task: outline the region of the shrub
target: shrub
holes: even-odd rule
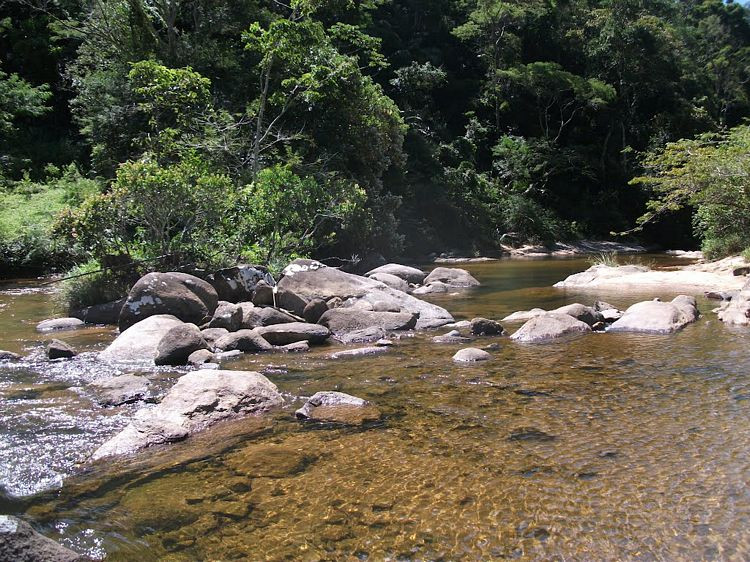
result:
[[[66,274],[67,279],[61,283],[61,289],[57,297],[60,304],[68,310],[77,310],[85,307],[117,300],[126,295],[129,289],[129,283],[123,280],[121,276],[110,270],[102,270],[101,265],[96,260],[91,260],[83,264],[75,267]]]

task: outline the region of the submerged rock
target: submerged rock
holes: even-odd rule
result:
[[[92,386],[100,391],[101,396],[98,400],[98,403],[105,406],[117,406],[142,400],[148,395],[149,380],[145,377],[132,374],[126,374],[92,383]]]
[[[380,420],[381,412],[371,403],[362,399],[345,393],[330,391],[325,391],[317,393],[307,400],[305,404],[295,412],[296,419],[353,425],[360,425],[366,422]]]
[[[501,324],[495,321],[479,317],[471,320],[471,332],[475,335],[503,335],[504,330]]]
[[[537,316],[529,320],[511,336],[512,340],[524,343],[539,343],[553,340],[568,336],[577,335],[593,331],[589,325],[566,314],[552,313],[547,313],[543,315]]]
[[[222,421],[266,412],[283,404],[283,399],[275,385],[262,375],[256,372],[212,370],[200,370],[182,376],[157,406],[140,410],[127,427],[100,447],[92,456],[93,460],[111,456],[129,454],[150,446],[178,441]]]
[[[184,323],[173,315],[153,315],[135,324],[121,333],[106,349],[99,354],[100,360],[117,361],[129,361],[152,362],[157,358],[159,344],[166,333],[176,326],[180,326]]]
[[[432,339],[432,343],[445,344],[456,344],[467,343],[472,341],[473,339],[462,336],[458,330],[453,330],[443,335],[434,336]]]
[[[346,350],[333,353],[329,355],[329,359],[338,359],[353,358],[383,354],[389,352],[389,346],[375,346],[373,347],[368,347]]]
[[[208,349],[208,345],[201,332],[197,326],[193,324],[182,324],[172,328],[162,337],[157,348],[157,355],[155,358],[155,365],[169,365],[173,366],[186,365],[191,354],[196,351],[201,350]]]
[[[36,330],[39,332],[70,330],[81,327],[85,324],[81,319],[72,317],[70,318],[61,318],[45,320],[36,325]]]
[[[15,517],[6,515],[0,515],[0,560],[11,562],[82,562],[90,559],[82,556],[35,531],[29,524]]]
[[[699,315],[695,299],[689,296],[681,295],[669,302],[647,301],[634,304],[626,310],[622,317],[611,325],[608,331],[615,332],[637,332],[661,334],[669,334],[680,330],[698,319]]]
[[[208,283],[194,276],[182,273],[172,272],[168,273],[150,273],[141,278],[131,289],[120,313],[119,324],[120,330],[123,331],[147,317],[166,314],[174,316],[182,321],[201,325],[212,317],[218,303],[218,297],[215,289]]]
[[[0,361],[4,360],[7,361],[14,361],[19,360],[21,359],[21,355],[9,351],[1,350],[0,351]]]
[[[488,352],[477,348],[466,348],[457,352],[453,357],[453,361],[461,363],[469,363],[486,361],[491,359],[493,357]]]
[[[381,327],[375,326],[340,334],[335,334],[335,339],[344,344],[358,344],[375,342],[386,337],[386,331]]]
[[[47,347],[47,356],[50,360],[61,359],[68,359],[76,356],[77,352],[68,344],[60,340],[55,339],[50,342]]]

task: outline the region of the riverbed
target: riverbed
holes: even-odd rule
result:
[[[473,366],[455,365],[450,359],[460,346],[431,343],[432,332],[402,337],[387,355],[337,361],[328,360],[332,345],[301,355],[247,355],[223,368],[260,371],[278,385],[288,406],[268,417],[227,424],[178,445],[150,450],[134,459],[89,466],[85,460],[100,444],[124,426],[139,404],[107,409],[97,406],[90,382],[125,372],[97,361],[94,354],[115,337],[112,328],[90,328],[62,335],[83,354],[71,362],[44,362],[43,344],[54,336],[35,333],[36,322],[54,315],[54,295],[34,281],[0,284],[0,347],[31,357],[15,366],[0,363],[0,511],[21,515],[53,539],[90,556],[110,560],[462,560],[514,559],[561,560],[745,560],[750,552],[750,330],[724,326],[710,310],[716,304],[699,297],[702,319],[675,335],[592,334],[559,343],[531,346],[512,343],[507,337],[481,338],[479,345],[499,344],[490,362]],[[497,319],[517,310],[603,300],[622,308],[645,298],[677,296],[673,291],[577,291],[553,289],[552,284],[589,267],[582,258],[479,262],[465,266],[483,285],[478,290],[431,299],[462,320],[480,316]],[[321,390],[340,390],[375,402],[385,414],[380,422],[358,428],[300,424],[292,415],[305,397]],[[180,370],[150,370],[155,400],[181,375]],[[664,268],[676,260],[647,256]]]

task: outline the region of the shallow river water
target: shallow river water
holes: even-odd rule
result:
[[[136,458],[90,466],[84,462],[97,446],[125,425],[137,406],[108,409],[97,407],[88,383],[121,372],[92,357],[114,336],[112,330],[96,328],[63,335],[86,354],[67,364],[38,361],[46,337],[34,333],[34,325],[54,312],[52,295],[15,284],[0,287],[0,348],[32,355],[19,366],[0,365],[0,512],[19,514],[54,539],[91,556],[113,560],[476,560],[503,559],[564,560],[748,560],[750,550],[750,330],[727,328],[709,311],[714,304],[700,298],[701,320],[674,336],[595,334],[559,343],[531,346],[514,344],[506,338],[482,338],[478,345],[499,344],[490,363],[461,367],[450,360],[459,346],[431,344],[431,333],[402,338],[388,355],[336,361],[325,359],[332,347],[319,348],[304,356],[278,355],[246,356],[226,368],[263,371],[285,393],[289,405],[269,417],[231,423],[172,447],[150,450]],[[462,320],[478,316],[500,318],[516,310],[603,299],[622,308],[645,298],[675,296],[667,292],[577,292],[552,289],[551,284],[589,266],[584,260],[505,261],[465,265],[484,285],[470,293],[433,299]],[[299,425],[291,415],[304,399],[318,390],[339,390],[374,401],[385,414],[381,422],[360,429]],[[151,371],[156,398],[181,374],[173,371]]]

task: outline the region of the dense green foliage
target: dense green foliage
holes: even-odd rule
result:
[[[130,260],[153,267],[214,266],[242,259],[275,262],[293,254],[344,258],[376,252],[391,255],[452,249],[480,252],[508,243],[603,235],[632,227],[656,189],[658,200],[680,199],[666,208],[695,206],[697,231],[715,255],[749,245],[741,234],[723,232],[749,220],[739,197],[726,197],[725,183],[708,178],[698,187],[666,185],[674,170],[698,169],[714,157],[738,167],[740,130],[724,134],[750,116],[750,12],[738,3],[709,0],[296,0],[101,0],[7,0],[0,5],[0,182],[0,259],[4,265],[52,265],[92,260],[105,265]],[[642,237],[678,243],[691,235],[690,221],[679,214],[668,217],[671,240],[646,221]],[[58,168],[73,164],[77,175],[44,172],[50,163]],[[745,189],[738,178],[729,191]],[[695,164],[686,155],[700,148]],[[655,178],[629,185],[636,176]]]
[[[687,206],[695,207],[694,224],[697,233],[703,241],[703,250],[710,257],[720,257],[750,249],[750,126],[739,126],[724,134],[705,134],[691,140],[683,140],[671,143],[648,154],[644,161],[649,175],[637,178],[633,182],[648,186],[655,196],[648,204],[648,212],[638,220],[642,224],[648,223],[666,212],[675,211]]]

